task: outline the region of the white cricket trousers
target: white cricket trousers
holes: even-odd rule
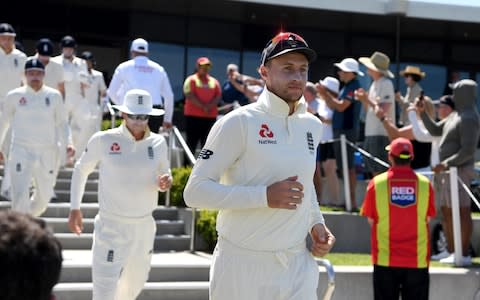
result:
[[[68,115],[70,128],[71,132],[73,145],[75,148],[75,159],[79,159],[85,148],[90,137],[88,130],[89,125],[90,111],[89,106],[87,100],[80,95],[67,95],[65,101],[65,108]]]
[[[30,213],[34,216],[40,216],[46,209],[50,200],[54,194],[54,187],[56,179],[56,174],[55,170],[56,164],[56,146],[28,146],[16,144],[12,144],[10,154],[8,160],[8,169],[11,179],[11,191],[12,209],[21,212]],[[30,197],[30,189],[33,178],[34,192]]]
[[[147,279],[150,270],[156,227],[155,221],[151,215],[139,218],[130,218],[115,216],[102,212],[95,217],[94,226],[94,239],[92,248],[93,256],[92,272],[93,286],[93,300],[134,300],[140,293]]]
[[[319,275],[318,265],[304,243],[293,248],[278,252],[258,251],[241,248],[220,237],[216,246],[210,271],[210,287],[209,294],[210,300],[317,300],[317,290]]]

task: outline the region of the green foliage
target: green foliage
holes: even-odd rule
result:
[[[183,197],[183,192],[186,184],[190,175],[192,167],[188,166],[190,167],[172,168],[172,175],[173,179],[172,186],[170,189],[170,205],[180,207],[186,207]],[[165,204],[166,198],[166,193],[159,193],[159,204]]]
[[[214,210],[200,210],[199,215],[196,222],[196,228],[197,232],[201,235],[205,242],[207,243],[209,250],[213,251],[214,248],[217,241],[216,220],[218,211]]]
[[[108,120],[102,120],[101,129],[103,131],[109,129],[111,129],[111,120],[107,119]],[[120,118],[116,118],[115,121],[115,127],[117,127],[122,123],[122,119]]]

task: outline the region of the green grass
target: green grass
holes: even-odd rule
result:
[[[371,259],[370,254],[356,253],[330,253],[323,257],[327,259],[335,266],[371,266]],[[431,268],[450,268],[454,266],[450,264],[443,264],[436,261],[431,261]],[[480,268],[480,257],[476,257],[472,259],[473,263],[470,268]]]

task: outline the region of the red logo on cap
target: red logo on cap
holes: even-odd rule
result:
[[[113,152],[119,152],[120,150],[120,145],[118,143],[114,142],[111,146],[110,150]]]
[[[269,128],[267,124],[263,124],[262,123],[261,128],[259,132],[259,135],[264,138],[273,138],[274,134],[273,133]]]

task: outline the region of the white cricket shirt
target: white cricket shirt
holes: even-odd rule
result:
[[[153,105],[163,105],[165,111],[164,120],[168,122],[172,122],[174,101],[173,100],[174,96],[167,73],[162,66],[144,56],[137,56],[134,58],[122,63],[116,68],[108,89],[107,93],[114,103],[119,105],[123,104],[123,99],[126,92],[132,89],[142,89],[148,91],[152,98]]]
[[[24,74],[24,70],[25,64],[27,58],[25,54],[19,50],[15,49],[8,54],[0,47],[0,101],[4,98],[9,91],[21,86],[22,79]]]
[[[147,131],[143,140],[136,141],[123,123],[122,125],[116,128],[95,133],[89,141],[86,149],[75,166],[72,177],[71,190],[71,209],[79,209],[88,175],[98,166],[99,170],[98,199],[100,211],[122,217],[142,217],[150,215],[157,206],[158,191],[157,176],[170,172],[167,151],[167,145],[163,136]]]
[[[103,73],[93,69],[92,68],[91,73],[87,73],[87,78],[86,76],[87,84],[85,91],[85,97],[88,102],[90,106],[101,106],[101,99],[100,94],[106,90],[106,86],[104,78]]]
[[[66,100],[72,97],[78,97],[82,94],[81,87],[81,83],[86,83],[86,77],[88,72],[87,67],[85,60],[75,56],[72,61],[64,58],[63,55],[59,55],[50,59],[64,66],[63,67],[64,72],[65,94]]]
[[[4,109],[0,122],[0,145],[3,144],[7,130],[10,126],[12,131],[12,144],[20,144],[28,147],[45,146],[57,146],[60,141],[63,146],[67,144],[68,127],[67,122],[67,116],[64,110],[64,106],[61,94],[55,89],[43,85],[41,89],[36,92],[28,86],[23,86],[10,91],[5,98]]]
[[[184,199],[189,206],[203,208],[220,209],[217,221],[217,230],[220,236],[241,247],[250,249],[271,251],[284,250],[298,245],[303,242],[313,225],[324,222],[317,201],[313,180],[316,162],[316,149],[321,137],[321,122],[312,114],[308,113],[305,98],[301,98],[294,113],[289,115],[289,108],[286,102],[265,88],[257,102],[242,107],[229,113],[216,122],[211,131],[195,165],[184,192]],[[267,186],[295,175],[299,176],[298,181],[304,185],[304,200],[295,210],[269,208],[267,204]]]
[[[45,67],[45,75],[43,80],[44,84],[55,89],[58,89],[58,85],[64,82],[64,74],[63,65],[58,62],[59,61],[50,58],[48,63]],[[38,54],[33,55],[35,56],[29,57],[30,58],[38,58]]]

